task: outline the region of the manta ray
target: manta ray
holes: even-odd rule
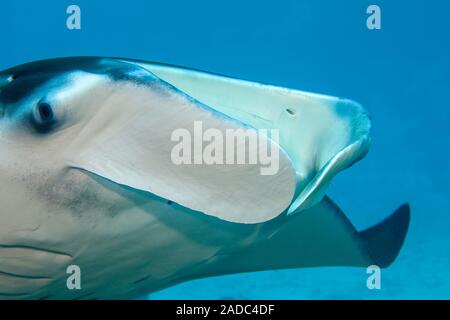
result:
[[[116,299],[135,298],[188,280],[212,276],[274,269],[331,266],[367,267],[373,265],[386,268],[395,260],[404,242],[410,219],[410,207],[405,203],[384,220],[366,230],[357,231],[341,210],[325,193],[333,177],[365,156],[370,146],[370,117],[362,106],[350,100],[246,81],[181,67],[122,58],[72,57],[26,63],[0,72],[0,299]],[[279,132],[278,142],[266,135],[261,138],[279,154],[279,169],[271,175],[261,175],[261,163],[179,165],[170,160],[173,149],[172,133],[179,128],[193,130],[194,121],[201,121],[204,127],[217,131],[275,129]],[[81,272],[80,288],[68,288],[68,266],[77,266]]]

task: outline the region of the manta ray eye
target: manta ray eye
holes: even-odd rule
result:
[[[34,109],[33,116],[33,122],[39,131],[47,131],[51,129],[54,125],[56,121],[54,112],[52,107],[49,103],[45,102],[41,102],[37,103]]]
[[[53,117],[53,111],[50,105],[46,103],[40,103],[38,106],[38,112],[40,117],[43,122],[47,122],[51,120]]]

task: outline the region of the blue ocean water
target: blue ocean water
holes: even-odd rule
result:
[[[215,298],[321,299],[348,298],[367,299],[450,298],[450,281],[447,273],[450,267],[450,170],[448,164],[450,153],[449,130],[450,110],[450,1],[316,0],[240,1],[236,0],[218,1],[199,0],[185,1],[90,1],[86,0],[60,1],[2,1],[0,8],[0,69],[33,60],[64,56],[84,55],[117,56],[176,64],[266,83],[350,98],[363,104],[373,116],[373,143],[368,156],[356,165],[337,176],[328,193],[342,208],[359,230],[377,222],[404,202],[411,202],[412,218],[409,235],[397,260],[390,268],[382,271],[382,290],[368,290],[366,286],[367,275],[364,269],[340,268],[323,268],[259,272],[191,281],[151,295],[152,299]],[[72,3],[81,7],[82,29],[70,31],[66,28],[66,9]],[[368,30],[366,26],[366,7],[376,3],[381,9],[382,30]]]

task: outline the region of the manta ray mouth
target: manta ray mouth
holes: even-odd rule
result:
[[[57,276],[65,272],[65,268],[69,265],[73,257],[69,254],[35,246],[8,244],[0,244],[0,297],[11,298],[29,295],[50,284],[54,280],[58,278]]]
[[[34,292],[44,287],[53,281],[53,278],[49,277],[41,276],[32,276],[20,274],[16,274],[2,271],[0,269],[0,300],[3,297],[12,298],[31,295]]]
[[[0,300],[5,299],[17,299],[30,298],[38,294],[57,280],[61,274],[64,274],[67,267],[73,259],[71,255],[67,253],[30,245],[16,244],[0,244]]]
[[[52,279],[52,278],[44,276],[33,276],[18,274],[7,272],[0,270],[0,276],[11,277],[26,279],[35,280],[39,280]]]
[[[40,254],[44,254],[57,256],[61,256],[67,258],[72,258],[71,254],[59,251],[33,246],[26,245],[2,244],[0,242],[0,261],[6,257],[6,252],[11,251],[11,252],[20,251],[24,251],[21,253]]]

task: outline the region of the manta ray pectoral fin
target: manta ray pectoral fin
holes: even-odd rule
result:
[[[383,267],[387,267],[393,263],[397,256],[404,242],[409,225],[410,219],[410,208],[409,204],[404,204],[396,210],[396,211],[381,222],[359,233],[359,238],[364,242],[367,251],[374,264]]]
[[[390,216],[378,224],[364,231],[358,232],[343,213],[329,198],[325,197],[320,203],[306,210],[302,214],[279,218],[271,222],[267,226],[270,231],[268,239],[259,242],[243,250],[238,251],[234,250],[224,251],[216,258],[214,263],[198,274],[199,277],[233,273],[278,269],[329,266],[344,266],[367,267],[371,265],[377,265],[381,267],[387,267],[395,260],[404,242],[408,229],[410,217],[410,209],[408,205],[403,205]]]

